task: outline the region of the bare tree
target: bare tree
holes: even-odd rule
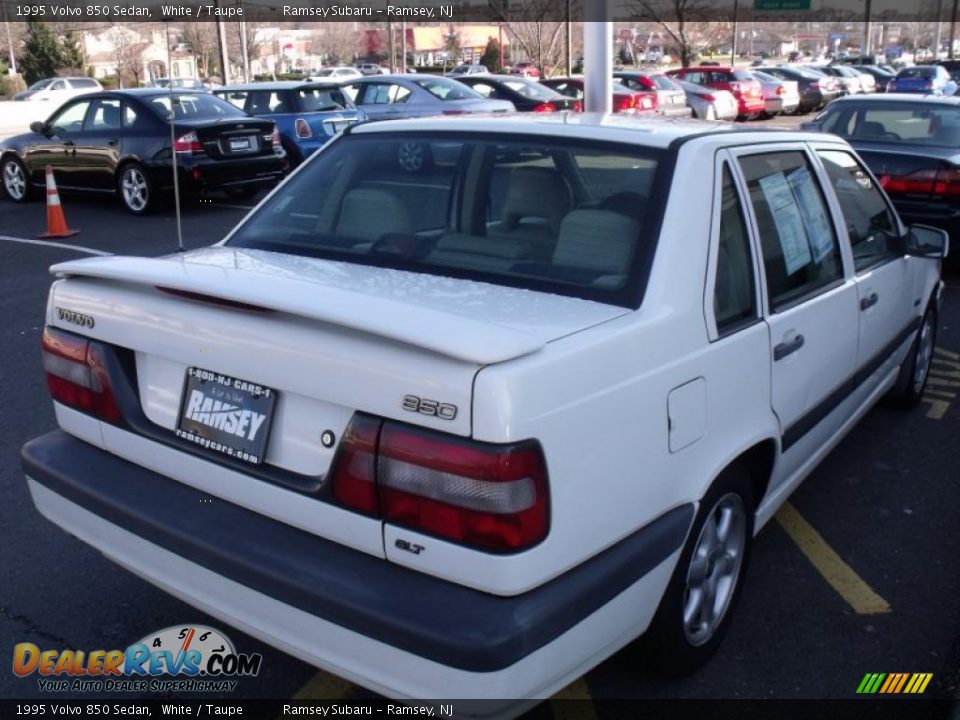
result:
[[[262,22],[252,21],[247,21],[243,23],[229,23],[234,27],[226,29],[228,56],[230,63],[239,66],[243,66],[243,44],[245,44],[248,58],[253,59],[263,44],[263,40],[259,32],[264,25]]]
[[[108,37],[113,46],[113,59],[115,63],[119,87],[124,88],[124,79],[132,77],[135,86],[139,86],[142,69],[142,55],[147,43],[142,42],[137,34],[123,25],[118,24],[110,32]]]
[[[323,24],[322,28],[316,32],[311,41],[311,49],[313,53],[323,56],[325,62],[332,64],[350,63],[362,49],[362,35],[354,29],[351,23],[332,22]]]
[[[565,52],[565,22],[557,22],[556,19],[565,17],[567,5],[566,0],[528,0],[522,3],[511,3],[507,0],[490,0],[492,8],[507,30],[508,39],[513,47],[521,49],[544,77],[553,68],[562,64]],[[580,0],[575,0],[571,5],[571,17],[576,18],[580,16]]]
[[[635,0],[636,13],[640,19],[653,21],[671,38],[678,48],[682,65],[687,66],[702,52],[717,41],[718,23],[706,21],[710,17],[716,15],[716,0]],[[672,18],[673,22],[666,19]]]
[[[205,79],[210,77],[212,66],[220,64],[216,62],[217,52],[217,43],[214,23],[205,22],[193,22],[184,24],[182,32],[183,41],[190,46],[201,68],[201,75]]]

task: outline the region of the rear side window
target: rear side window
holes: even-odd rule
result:
[[[744,156],[739,159],[747,183],[760,237],[769,299],[773,312],[779,311],[843,278],[842,262],[837,239],[819,184],[806,156],[800,150]]]
[[[231,237],[229,245],[341,260],[547,291],[630,307],[638,306],[647,267],[655,248],[662,208],[662,194],[653,190],[664,185],[663,151],[615,144],[531,138],[370,134],[348,136],[337,141],[298,173]]]
[[[299,99],[300,109],[307,112],[321,112],[341,110],[352,107],[352,103],[347,98],[339,87],[333,86],[329,87],[301,88],[296,91]]]
[[[722,179],[722,194],[716,270],[714,289],[714,315],[718,333],[722,336],[733,332],[757,318],[757,311],[753,261],[750,249],[750,241],[740,199],[728,166],[724,165]]]

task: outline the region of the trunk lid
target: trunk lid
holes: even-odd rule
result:
[[[539,351],[546,343],[622,315],[628,310],[590,301],[407,272],[258,251],[217,247],[163,258],[103,257],[58,264],[51,271],[65,278],[54,286],[48,322],[76,332],[58,316],[80,313],[94,319],[83,334],[128,350],[135,365],[140,404],[149,422],[171,433],[185,427],[189,400],[193,397],[188,372],[193,368],[271,389],[277,400],[264,425],[269,437],[261,462],[311,478],[326,474],[349,419],[358,411],[465,436],[471,435],[473,379],[480,367]],[[445,405],[445,417],[429,414],[430,403]],[[335,441],[321,440],[328,431]]]
[[[176,133],[178,137],[191,131],[195,132],[207,155],[213,158],[236,158],[273,155],[272,136],[275,125],[272,120],[255,118],[240,118],[213,122],[207,121],[186,122],[179,119],[176,124]]]
[[[957,197],[956,176],[960,158],[951,148],[923,148],[923,154],[864,149],[859,140],[855,146],[858,153],[868,165],[886,191],[892,198],[910,200],[924,200],[948,195],[953,199]]]

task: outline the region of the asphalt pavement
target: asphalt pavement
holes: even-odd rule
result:
[[[589,698],[853,698],[865,672],[933,673],[926,696],[954,697],[960,686],[960,483],[956,465],[960,447],[960,285],[954,278],[945,293],[931,393],[919,409],[904,413],[880,407],[870,412],[790,500],[800,525],[780,515],[757,538],[744,593],[726,639],[712,662],[691,678],[667,681],[644,669],[633,646],[621,651],[569,688],[567,696]],[[0,471],[0,668],[11,667],[2,657],[18,642],[32,642],[43,648],[120,649],[156,630],[190,622],[224,629],[241,651],[264,654],[259,676],[241,680],[235,698],[368,697],[369,693],[329,676],[195,610],[118,567],[42,518],[32,506],[20,467],[18,451],[25,441],[54,429],[55,421],[38,359],[50,264],[99,252],[157,256],[177,250],[175,224],[171,208],[145,218],[129,216],[112,200],[63,196],[68,223],[82,232],[60,247],[29,242],[44,228],[43,204],[18,205],[0,199]],[[183,208],[184,247],[203,247],[222,238],[249,208],[217,200],[193,201]],[[861,585],[883,601],[890,611],[863,615],[836,577],[838,559]],[[24,679],[0,669],[0,698],[51,698],[39,691],[36,676]]]

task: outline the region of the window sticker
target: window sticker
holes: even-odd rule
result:
[[[811,262],[811,254],[802,219],[790,185],[783,173],[780,172],[760,179],[759,184],[769,206],[777,228],[779,241],[781,246],[788,275],[792,275]]]
[[[833,237],[828,217],[808,168],[804,166],[792,171],[788,178],[790,186],[800,210],[813,253],[814,261],[818,264],[833,251]]]

